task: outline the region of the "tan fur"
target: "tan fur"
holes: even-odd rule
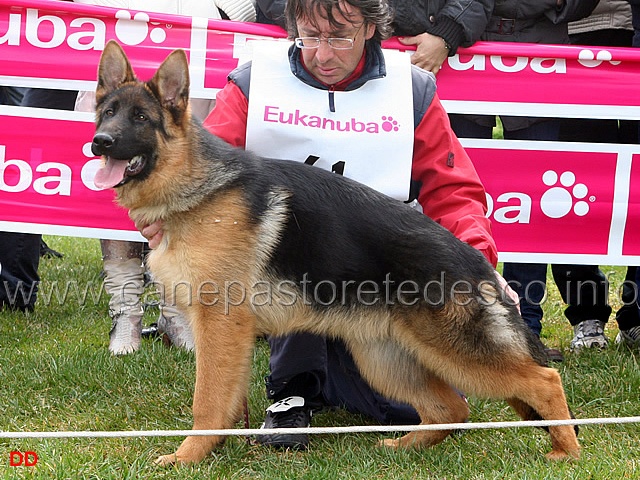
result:
[[[474,336],[464,327],[477,313],[472,305],[465,305],[464,294],[440,310],[421,308],[347,308],[313,309],[303,303],[297,285],[266,274],[270,252],[277,246],[287,197],[286,192],[270,192],[270,207],[261,223],[252,221],[241,188],[230,188],[218,195],[182,197],[181,192],[198,184],[206,174],[205,162],[213,159],[199,159],[194,147],[190,122],[173,123],[167,111],[164,124],[171,141],[159,141],[159,159],[154,171],[144,182],[131,181],[118,189],[118,202],[129,210],[133,219],[145,223],[161,219],[165,228],[162,244],[150,254],[149,264],[158,282],[165,287],[167,296],[186,312],[194,330],[196,361],[196,377],[193,403],[194,429],[222,429],[232,427],[240,414],[247,391],[253,342],[257,332],[279,335],[302,331],[343,338],[364,378],[384,395],[414,405],[424,424],[464,422],[470,409],[451,384],[472,395],[504,399],[525,419],[532,419],[536,411],[545,419],[570,419],[570,415],[558,371],[538,365],[507,324],[505,307],[495,301],[498,293],[487,286],[482,291],[497,329],[482,350],[474,347]],[[159,457],[158,464],[201,462],[222,440],[218,437],[188,436],[174,454]],[[552,448],[549,459],[578,458],[580,449],[572,426],[550,428]],[[414,432],[395,440],[385,440],[382,444],[390,447],[429,446],[441,442],[450,432],[445,431]],[[174,52],[155,74],[160,84],[167,70],[186,66],[184,55]],[[108,43],[100,65],[107,61],[118,63],[124,55],[116,44]],[[231,288],[227,302],[220,301],[221,294],[232,281],[249,288],[241,293]],[[106,95],[107,81],[99,82],[98,97]],[[182,106],[183,115],[188,115],[188,106]]]

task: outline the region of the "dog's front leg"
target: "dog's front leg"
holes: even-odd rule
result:
[[[213,307],[193,307],[190,313],[194,332],[196,364],[196,378],[193,404],[194,430],[230,429],[240,417],[247,392],[252,348],[255,340],[255,321],[253,315],[245,308],[240,306],[234,308],[231,314],[216,312]],[[155,462],[160,465],[196,463],[202,460],[224,439],[220,436],[188,436],[175,453],[159,457]]]

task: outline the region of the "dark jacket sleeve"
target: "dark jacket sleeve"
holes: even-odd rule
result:
[[[553,10],[548,10],[546,16],[555,24],[566,23],[582,19],[590,15],[600,1],[598,0],[564,0],[564,4],[562,8]]]
[[[286,0],[257,0],[256,5],[257,16],[255,20],[259,23],[278,25],[286,30],[284,12]]]
[[[390,4],[394,12],[394,35],[405,36],[415,36],[426,32],[441,37],[451,46],[450,52],[452,56],[459,46],[470,46],[478,40],[485,29],[494,6],[494,0],[391,0]]]
[[[435,24],[426,30],[427,32],[444,38],[452,48],[450,54],[454,54],[459,46],[467,47],[472,45],[478,40],[485,29],[494,7],[494,0],[481,0],[459,1],[447,0],[441,9],[435,16]]]

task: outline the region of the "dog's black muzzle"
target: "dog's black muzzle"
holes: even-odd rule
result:
[[[115,139],[109,134],[105,133],[97,133],[94,137],[91,146],[91,150],[94,155],[98,156],[107,155],[113,147],[115,143]]]

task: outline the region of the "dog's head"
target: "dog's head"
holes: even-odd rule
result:
[[[141,181],[147,178],[158,160],[161,150],[166,147],[167,139],[175,134],[175,129],[184,128],[190,117],[188,98],[189,94],[189,82],[188,63],[184,51],[176,50],[165,59],[151,80],[145,83],[138,80],[124,51],[116,41],[109,41],[104,48],[99,64],[96,94],[96,132],[91,146],[93,154],[103,156],[105,165],[96,173],[94,184],[101,189],[119,187],[130,181]]]

